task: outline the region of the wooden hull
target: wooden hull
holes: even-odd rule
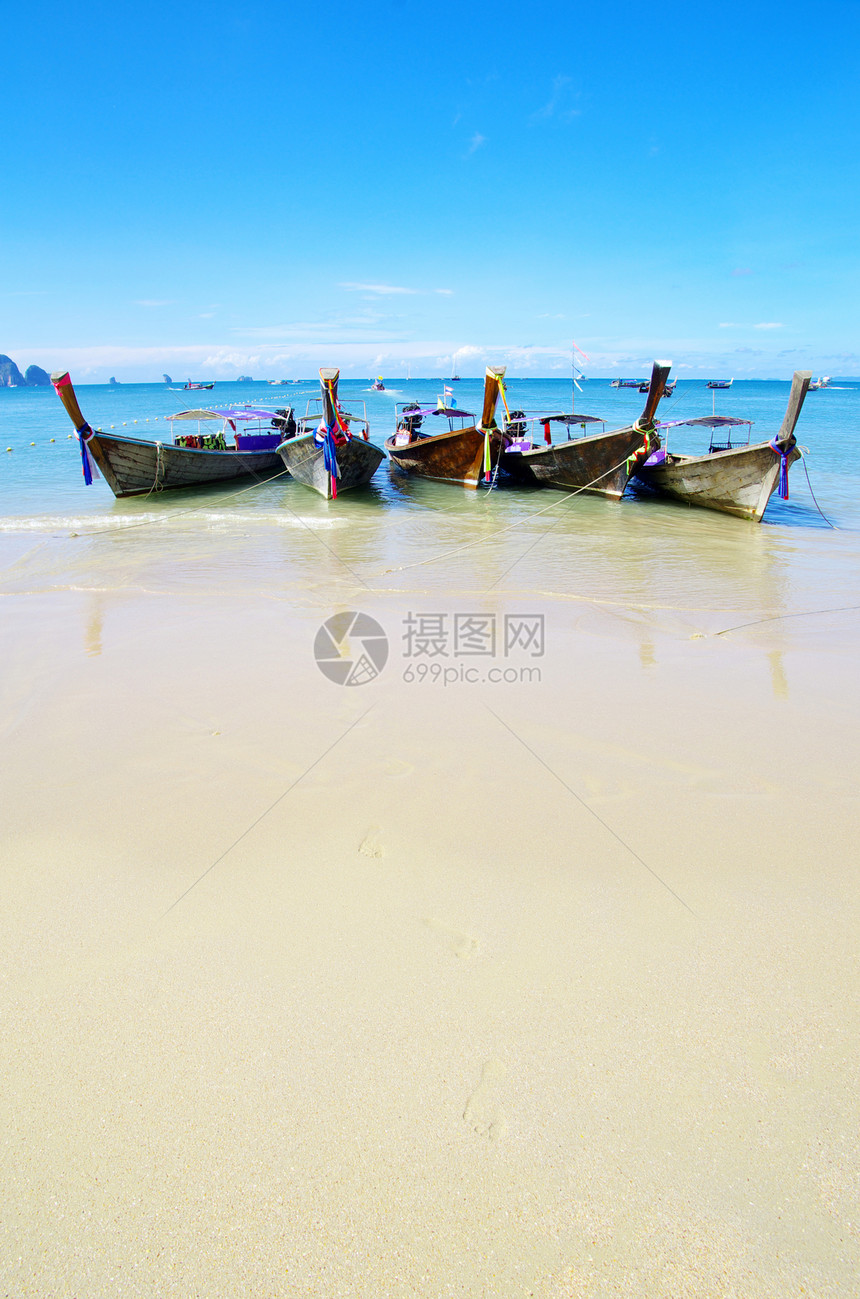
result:
[[[567,441],[525,452],[507,452],[502,455],[502,467],[517,480],[570,491],[579,489],[620,500],[629,480],[628,458],[643,448],[646,435],[631,426],[617,431]],[[656,434],[650,433],[650,446],[653,451],[659,444]]]
[[[778,482],[781,459],[767,442],[751,446],[694,457],[669,455],[662,465],[638,467],[637,478],[657,491],[691,505],[701,506],[759,522]],[[801,456],[794,446],[789,455],[789,465]]]
[[[86,442],[92,457],[116,497],[124,497],[177,488],[200,486],[250,476],[267,474],[280,467],[277,451],[200,450],[113,435],[98,431]]]
[[[385,446],[391,461],[403,471],[434,480],[456,483],[471,488],[477,488],[483,467],[484,449],[484,434],[476,428],[472,427],[418,439],[405,446],[397,446],[393,438],[387,440]],[[494,466],[499,453],[499,436],[494,434],[491,438],[491,460]]]
[[[278,454],[294,479],[315,490],[327,500],[333,497],[331,475],[325,468],[323,449],[315,443],[313,433],[280,444]],[[336,451],[338,470],[337,493],[367,484],[384,458],[384,451],[375,444],[354,436]]]

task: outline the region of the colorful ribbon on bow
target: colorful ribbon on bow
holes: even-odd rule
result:
[[[483,468],[485,481],[490,483],[491,477],[491,464],[490,435],[491,429],[496,427],[494,419],[491,427],[483,427],[484,437]],[[498,378],[498,388],[505,410],[508,424],[510,422],[510,412],[508,406],[503,379],[500,375]]]
[[[781,499],[785,500],[789,499],[788,477],[789,457],[790,451],[794,448],[790,447],[785,451],[775,439],[769,443],[770,448],[780,457],[780,464],[778,486],[778,494]]]
[[[99,477],[99,472],[87,445],[88,440],[92,437],[94,430],[86,423],[76,430],[80,446],[83,476],[86,486],[92,485],[94,477]]]
[[[626,468],[628,477],[632,474],[636,465],[641,461],[647,459],[651,451],[651,431],[643,431],[644,440],[642,446],[636,449],[626,460]],[[642,431],[638,429],[635,431]]]
[[[327,379],[323,381],[328,393],[334,418],[332,425],[321,423],[314,434],[315,443],[323,448],[324,465],[331,478],[332,499],[337,499],[337,479],[340,475],[337,459],[337,447],[344,445],[352,438],[348,423],[344,420],[336,399],[333,381]]]

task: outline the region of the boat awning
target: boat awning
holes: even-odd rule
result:
[[[605,424],[605,420],[599,417],[576,413],[561,413],[530,415],[525,413],[521,416],[518,412],[512,410],[509,422],[513,424],[529,423],[542,425],[547,423],[556,422],[571,426],[582,426],[593,423]]]
[[[663,429],[682,426],[697,426],[715,429],[726,427],[744,425],[752,425],[753,421],[731,417],[711,415],[699,418],[661,422],[654,425],[658,429]]]
[[[192,410],[180,412],[165,418],[172,420],[191,420],[224,419],[236,421],[254,421],[264,419],[270,420],[276,416],[276,412],[270,409],[256,408],[244,406],[238,407],[214,408],[207,410]]]
[[[458,407],[444,407],[435,406],[431,407],[414,409],[400,407],[399,418],[414,418],[440,415],[450,417],[462,417],[468,419],[474,419],[475,415]]]

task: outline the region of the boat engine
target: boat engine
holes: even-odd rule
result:
[[[520,410],[513,410],[505,423],[504,431],[507,436],[514,440],[521,440],[527,438],[526,420],[524,411]]]
[[[423,421],[423,417],[419,415],[409,413],[421,410],[417,402],[403,407],[402,416],[402,426],[409,434],[411,438],[415,436],[421,428]]]
[[[271,422],[272,427],[278,430],[282,434],[284,441],[296,435],[297,427],[292,406],[285,408],[277,408]]]

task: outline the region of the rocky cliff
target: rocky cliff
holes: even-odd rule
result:
[[[5,355],[0,354],[0,387],[50,386],[50,377],[42,368],[31,364],[23,375],[15,362]]]
[[[13,387],[20,387],[27,386],[25,379],[14,362],[8,356],[0,354],[0,386]]]

